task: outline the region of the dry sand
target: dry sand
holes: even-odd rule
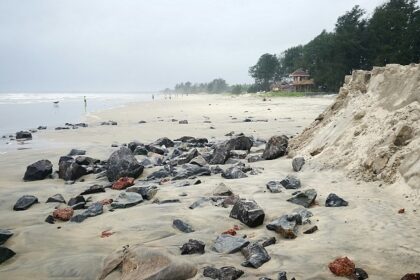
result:
[[[419,202],[412,189],[400,181],[395,186],[376,182],[366,182],[347,179],[344,171],[316,168],[316,163],[305,165],[297,175],[301,179],[304,189],[311,187],[318,191],[318,204],[310,209],[314,215],[312,220],[320,229],[312,235],[299,234],[295,240],[286,240],[263,226],[252,229],[242,225],[239,234],[245,234],[252,240],[274,235],[278,240],[277,244],[267,247],[271,260],[258,269],[240,267],[244,259],[240,253],[225,255],[213,252],[211,248],[216,236],[240,222],[229,217],[230,209],[207,205],[191,210],[187,207],[200,197],[210,194],[221,181],[242,197],[255,199],[266,213],[265,223],[295,209],[296,205],[286,202],[294,190],[288,190],[275,194],[267,192],[265,185],[269,180],[280,180],[292,172],[291,159],[286,157],[276,160],[255,162],[252,166],[265,168],[261,174],[242,179],[226,180],[217,175],[201,178],[203,184],[179,188],[161,185],[156,197],[162,199],[180,198],[181,203],[160,205],[147,202],[131,208],[110,212],[88,219],[82,223],[58,223],[51,225],[43,222],[56,205],[44,203],[49,196],[60,193],[68,200],[99,180],[93,175],[85,176],[86,182],[66,186],[62,180],[49,179],[32,182],[22,182],[26,166],[40,159],[50,159],[56,169],[59,157],[68,153],[71,148],[86,149],[89,156],[105,159],[116,149],[111,147],[112,143],[126,143],[135,139],[147,143],[164,136],[174,138],[186,135],[222,139],[231,130],[266,139],[277,134],[294,135],[310,124],[334,99],[330,97],[300,98],[277,98],[264,102],[260,98],[245,96],[240,97],[195,95],[176,99],[134,104],[89,116],[90,127],[67,131],[47,131],[36,134],[33,142],[42,141],[47,146],[11,152],[0,156],[0,228],[10,228],[15,234],[4,244],[18,254],[0,266],[0,279],[96,279],[100,273],[103,259],[113,251],[127,244],[138,244],[166,249],[179,256],[179,247],[191,238],[206,242],[206,254],[179,257],[196,264],[200,271],[194,279],[203,279],[201,268],[207,265],[222,266],[231,265],[244,270],[245,274],[241,279],[257,279],[261,276],[275,277],[276,273],[283,270],[296,279],[335,279],[326,265],[336,257],[347,256],[369,273],[370,279],[400,279],[405,273],[420,270],[420,216],[415,210]],[[24,211],[16,212],[12,210],[13,204],[23,193],[37,196],[41,202]],[[348,207],[324,208],[325,199],[331,191],[350,201]],[[182,218],[197,230],[186,235],[172,227],[173,218]],[[94,201],[117,196],[119,191],[107,189],[106,193],[92,195]],[[101,120],[116,120],[119,126],[97,126]],[[248,115],[269,122],[242,122]],[[107,238],[99,238],[103,230],[110,230],[115,233]],[[187,125],[170,122],[172,118],[189,120]],[[406,208],[406,214],[397,214],[399,208]],[[187,193],[186,198],[178,195],[183,192]],[[203,123],[207,116],[211,123]],[[146,124],[137,124],[141,120],[146,120]],[[142,177],[152,172],[147,169]],[[229,116],[238,118],[233,121]]]

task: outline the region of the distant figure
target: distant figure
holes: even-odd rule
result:
[[[152,99],[154,102],[154,94],[152,94]]]
[[[85,95],[84,97],[84,103],[85,113],[87,110],[87,100]]]

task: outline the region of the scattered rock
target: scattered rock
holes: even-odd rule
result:
[[[66,202],[64,198],[61,194],[56,194],[52,196],[47,199],[46,203],[66,203]]]
[[[49,223],[50,224],[54,224],[55,222],[55,220],[53,216],[52,215],[48,215],[46,219],[45,218],[45,222]]]
[[[204,254],[205,244],[201,241],[190,239],[187,243],[183,244],[181,248],[180,247],[181,252],[181,255],[192,254]]]
[[[174,147],[174,142],[168,138],[167,137],[163,137],[158,139],[152,143],[150,144],[152,145],[161,146],[165,146],[166,148],[173,147]]]
[[[85,175],[89,173],[88,172],[86,168],[76,163],[74,159],[70,157],[61,157],[59,163],[59,178],[63,179],[66,181],[72,181],[76,180]]]
[[[9,230],[4,229],[0,229],[0,245],[4,244],[13,234],[14,233]]]
[[[226,179],[237,179],[244,178],[248,177],[242,170],[240,167],[236,166],[231,166],[233,167],[230,167],[224,171],[222,173],[222,177]]]
[[[140,176],[143,171],[144,167],[138,163],[137,159],[134,156],[129,149],[125,147],[121,147],[120,149],[112,153],[110,157],[107,162],[108,163],[107,168],[107,177],[110,182],[115,181],[122,177],[129,177],[136,178]]]
[[[280,181],[269,181],[266,185],[267,189],[272,193],[279,193],[281,192],[281,188],[282,184],[281,185]]]
[[[96,202],[88,207],[83,213],[77,215],[72,218],[71,217],[71,222],[75,222],[78,223],[82,222],[86,219],[90,217],[93,217],[99,215],[103,213],[103,206],[100,202]]]
[[[264,264],[264,263],[269,261],[271,258],[263,246],[257,243],[252,243],[245,247],[241,250],[241,251],[244,256],[245,256],[246,260],[246,261],[241,264],[242,266],[249,267],[258,268]]]
[[[112,189],[118,190],[122,190],[134,185],[134,178],[128,177],[121,177],[112,185]]]
[[[297,189],[301,187],[301,183],[299,179],[291,175],[289,175],[281,181],[280,182],[281,185],[286,189]]]
[[[413,137],[413,132],[414,132],[412,128],[406,125],[403,125],[397,130],[394,141],[394,145],[399,146],[404,146],[408,144]]]
[[[131,245],[117,251],[105,258],[103,268],[98,280],[105,280],[110,273],[118,277],[110,277],[117,279],[150,279],[170,279],[185,280],[193,278],[196,275],[197,271],[196,267],[189,262],[182,262],[179,257],[175,257],[165,253],[160,249],[148,248],[141,245]]]
[[[336,259],[328,265],[329,268],[332,273],[337,276],[350,276],[354,273],[355,269],[355,265],[351,260],[346,257],[341,257],[343,258],[338,258]]]
[[[214,189],[213,194],[213,195],[218,196],[229,196],[233,195],[233,194],[232,190],[223,183],[221,183]]]
[[[52,174],[52,167],[53,167],[52,163],[48,160],[40,160],[28,166],[26,172],[25,172],[23,180],[28,181],[42,180]]]
[[[240,237],[235,237],[227,234],[223,234],[219,236],[218,236],[215,241],[214,248],[217,252],[221,253],[230,254],[235,253],[241,250],[241,249],[249,244],[249,241],[246,240]]]
[[[271,237],[263,241],[261,245],[264,247],[270,246],[271,245],[276,244],[276,240],[277,241],[275,237]]]
[[[211,200],[207,197],[203,197],[199,199],[193,203],[189,206],[190,209],[194,209],[201,206],[202,205],[210,201]]]
[[[182,232],[186,233],[190,233],[195,231],[194,230],[188,223],[184,222],[183,221],[179,219],[175,219],[174,221],[173,219],[173,226]]]
[[[86,201],[83,196],[80,195],[73,198],[72,198],[68,201],[68,205],[72,207],[74,209],[83,209],[86,203]]]
[[[313,226],[302,233],[307,234],[311,234],[318,230],[318,228],[315,224],[315,226]]]
[[[279,218],[274,220],[265,226],[268,230],[272,230],[280,234],[285,238],[289,239],[293,239],[297,237],[297,230],[296,225],[297,225],[295,216],[291,215],[284,215]]]
[[[134,192],[121,192],[117,198],[112,202],[111,206],[114,208],[126,208],[134,206],[142,202],[143,201],[143,197],[139,194]]]
[[[402,208],[398,210],[399,215],[400,214],[404,214],[405,213],[405,209],[403,208]]]
[[[351,275],[351,279],[356,280],[364,280],[369,278],[368,273],[361,268],[355,268],[355,270],[352,276]],[[417,279],[420,280],[420,273],[419,276]]]
[[[38,198],[32,195],[24,195],[18,199],[13,208],[13,210],[18,211],[26,210],[27,209],[33,205],[33,204],[38,203]]]
[[[185,164],[180,167],[174,168],[173,172],[173,176],[174,174],[173,180],[177,180],[186,179],[195,176],[208,176],[212,175],[210,169],[206,166],[202,167],[192,164]]]
[[[420,280],[420,273],[407,273],[409,274],[405,274],[401,279],[402,280]]]
[[[4,262],[13,257],[16,253],[10,249],[6,247],[0,246],[0,264]]]
[[[71,150],[68,155],[69,156],[84,155],[86,154],[86,151],[85,150],[75,149],[71,149]]]
[[[252,155],[248,157],[247,161],[250,163],[265,160],[261,157],[263,156],[259,154],[257,155]]]
[[[240,200],[235,203],[230,213],[230,217],[240,220],[243,223],[250,227],[256,227],[263,224],[264,219],[265,215],[264,211],[260,208],[254,200]]]
[[[101,193],[105,192],[105,188],[101,185],[95,184],[91,186],[80,194],[81,195],[86,195],[90,194]]]
[[[294,159],[293,157],[292,164],[293,170],[296,172],[300,171],[305,163],[305,159],[302,157],[295,157]]]
[[[242,270],[238,270],[232,266],[222,267],[219,269],[207,266],[208,267],[205,267],[203,272],[203,276],[208,277],[213,279],[224,280],[235,280],[241,277],[244,273]]]
[[[330,193],[327,198],[325,204],[326,207],[337,207],[348,206],[348,202],[341,198],[335,194],[334,193]]]
[[[267,143],[264,151],[262,157],[267,160],[271,160],[285,155],[287,150],[288,144],[288,138],[285,136],[274,136],[269,139]]]
[[[74,213],[74,212],[73,208],[69,207],[65,208],[63,208],[55,209],[53,212],[53,218],[56,219],[63,221],[69,221],[73,215]]]
[[[136,186],[136,185],[126,189],[127,192],[134,192],[139,194],[142,195],[143,198],[147,200],[151,200],[156,194],[158,190],[158,187],[154,185],[144,186]]]
[[[28,131],[18,131],[20,132],[16,132],[16,137],[15,135],[16,140],[22,139],[25,140],[31,140],[32,138],[32,134]]]
[[[194,158],[190,161],[189,162],[190,164],[194,164],[202,167],[203,166],[207,165],[207,161],[205,160],[203,156],[200,155]]]
[[[316,198],[317,194],[315,190],[313,189],[309,189],[303,192],[300,192],[295,195],[291,198],[290,197],[287,201],[303,206],[306,208],[310,207],[314,202]]]
[[[181,120],[180,119],[179,124],[188,124],[188,120]]]

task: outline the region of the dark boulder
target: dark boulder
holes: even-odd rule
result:
[[[326,207],[339,207],[348,206],[348,202],[343,199],[335,194],[334,193],[330,193],[327,198],[325,204]]]
[[[210,176],[211,174],[209,167],[205,166],[201,167],[193,164],[185,164],[180,167],[175,168],[173,174],[174,175],[173,180],[177,180],[186,179],[195,176]]]
[[[226,179],[237,179],[249,177],[242,171],[242,168],[237,166],[234,166],[230,167],[222,172],[221,176]]]
[[[306,208],[310,207],[314,202],[316,198],[317,194],[315,190],[314,189],[310,189],[303,192],[300,192],[295,195],[287,200],[288,201],[305,207]]]
[[[152,143],[151,144],[151,145],[160,146],[164,146],[167,147],[165,148],[174,147],[174,142],[168,138],[167,137],[163,137],[158,139]]]
[[[235,280],[241,277],[244,273],[242,270],[238,270],[232,266],[222,267],[219,269],[212,267],[206,266],[208,267],[205,267],[203,272],[203,276],[213,279],[224,280]]]
[[[249,267],[258,268],[271,259],[267,252],[263,246],[257,243],[252,243],[242,249],[241,251],[244,256],[247,260],[241,264],[242,266]]]
[[[6,247],[0,246],[0,264],[4,262],[13,257],[16,253],[10,249]]]
[[[240,220],[243,223],[250,227],[256,227],[263,224],[264,219],[265,215],[264,211],[260,208],[254,200],[240,200],[235,203],[230,213],[230,217]]]
[[[264,160],[262,157],[262,155],[258,154],[256,155],[249,155],[247,159],[247,160],[249,163],[256,162]]]
[[[295,172],[296,172],[300,171],[303,166],[305,163],[305,159],[302,157],[295,157],[294,159],[293,157],[292,163],[292,167]]]
[[[68,158],[64,159],[64,157],[60,158],[59,167],[59,178],[63,179],[66,181],[71,181],[76,180],[85,175],[88,174],[88,171],[84,166],[77,164],[73,158]]]
[[[96,202],[88,207],[85,211],[71,218],[71,222],[81,223],[82,222],[86,219],[90,217],[93,217],[99,215],[103,213],[103,207],[102,203],[98,202]]]
[[[158,188],[156,185],[140,186],[135,185],[126,189],[126,192],[134,192],[140,194],[143,198],[147,200],[151,200],[156,194],[158,190]]]
[[[180,165],[188,163],[194,158],[198,156],[199,154],[197,150],[197,149],[194,148],[186,153],[184,153],[173,159],[171,162],[172,165]]]
[[[420,280],[420,273],[407,273],[409,274],[405,274],[401,279],[402,280]]]
[[[111,206],[114,208],[128,208],[136,205],[142,202],[143,201],[143,197],[139,194],[134,192],[121,192],[117,198],[112,202]]]
[[[288,138],[285,136],[272,136],[268,141],[262,156],[264,159],[269,160],[275,159],[285,155],[287,151],[288,143]]]
[[[144,167],[138,163],[137,159],[134,156],[129,149],[125,147],[121,147],[120,149],[112,153],[110,157],[107,162],[108,163],[107,170],[107,177],[110,182],[115,181],[122,177],[127,177],[138,178],[143,171]]]
[[[133,153],[137,147],[142,147],[145,145],[138,141],[131,141],[133,142],[129,142],[127,145],[128,149],[129,148]]]
[[[227,146],[226,143],[222,143],[214,147],[213,153],[209,162],[211,165],[220,164],[224,164],[228,158],[229,156],[229,151]]]
[[[233,195],[233,194],[232,190],[223,183],[220,183],[213,191],[213,195],[218,196],[229,196]]]
[[[33,204],[38,203],[38,198],[32,195],[24,195],[18,199],[13,208],[13,210],[18,211],[26,210],[27,209],[33,205]]]
[[[40,160],[28,166],[23,178],[23,180],[28,181],[42,180],[52,174],[52,170],[53,166],[51,162],[48,160]]]
[[[229,234],[222,234],[216,238],[214,245],[214,249],[216,252],[228,254],[236,253],[249,244],[249,241],[245,240],[244,238],[238,237],[233,236]]]
[[[265,240],[260,244],[264,247],[266,247],[277,243],[275,242],[277,241],[275,237],[271,237]]]
[[[105,192],[105,188],[101,185],[96,184],[91,186],[90,187],[81,193],[80,195],[85,195],[99,193]]]
[[[313,226],[303,232],[305,234],[311,234],[317,231],[318,229],[319,228],[315,225],[316,226]]]
[[[68,206],[70,206],[74,209],[83,209],[86,203],[86,201],[83,196],[79,195],[78,196],[71,198],[68,202]]]
[[[75,160],[76,163],[80,165],[92,165],[100,163],[100,160],[98,159],[93,158],[86,156],[77,156]]]
[[[356,280],[364,280],[369,278],[368,273],[364,270],[361,268],[355,268],[355,269],[352,276],[351,275],[351,279]],[[418,278],[416,279],[420,280],[420,274],[418,274]]]
[[[13,234],[14,233],[9,230],[4,229],[0,229],[0,245],[4,244]]]
[[[183,244],[181,248],[180,247],[181,253],[181,255],[192,254],[204,254],[205,245],[206,244],[201,241],[190,239],[187,243]]]
[[[274,220],[265,226],[268,230],[272,230],[280,234],[285,238],[289,239],[293,239],[297,237],[297,225],[295,216],[291,215],[284,215],[279,218]]]
[[[232,150],[243,150],[248,151],[252,148],[253,144],[253,142],[252,138],[245,136],[239,136],[237,137],[231,138],[231,139],[227,141],[226,145],[228,149],[229,153]]]
[[[148,153],[148,149],[147,151],[146,147],[142,146],[138,146],[138,148],[137,146],[133,152],[134,155],[147,155]]]
[[[85,155],[86,153],[86,151],[85,150],[77,149],[70,149],[72,150],[68,153],[68,156]]]
[[[32,139],[32,134],[28,131],[18,131],[20,132],[16,132],[16,136],[14,137],[18,140],[21,139],[28,140]]]
[[[53,216],[52,215],[48,215],[46,219],[45,218],[45,222],[49,223],[50,224],[54,224],[55,222],[55,220]]]
[[[147,178],[148,182],[150,180],[154,180],[166,178],[172,176],[171,172],[170,172],[164,168],[161,169],[156,171],[150,174]]]
[[[56,194],[52,196],[47,199],[46,203],[66,203],[66,202],[64,198],[61,194]]]
[[[286,189],[297,189],[301,187],[301,183],[299,179],[291,175],[289,175],[281,181],[280,182],[281,185]]]
[[[190,233],[195,231],[194,230],[188,223],[184,222],[183,221],[179,219],[175,219],[174,221],[173,219],[173,226],[182,232],[186,233]]]
[[[266,185],[267,189],[272,193],[279,193],[281,192],[282,184],[281,185],[280,181],[269,181]]]
[[[159,146],[155,145],[146,145],[145,147],[147,151],[157,154],[164,155],[167,150]]]

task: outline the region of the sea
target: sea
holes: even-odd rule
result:
[[[47,129],[53,129],[58,126],[64,126],[65,123],[76,123],[83,122],[86,116],[94,112],[117,107],[133,102],[152,101],[152,97],[158,99],[159,95],[155,93],[0,93],[0,138],[4,135],[8,136],[14,134],[18,131],[24,130],[35,129],[39,126],[47,126]]]

